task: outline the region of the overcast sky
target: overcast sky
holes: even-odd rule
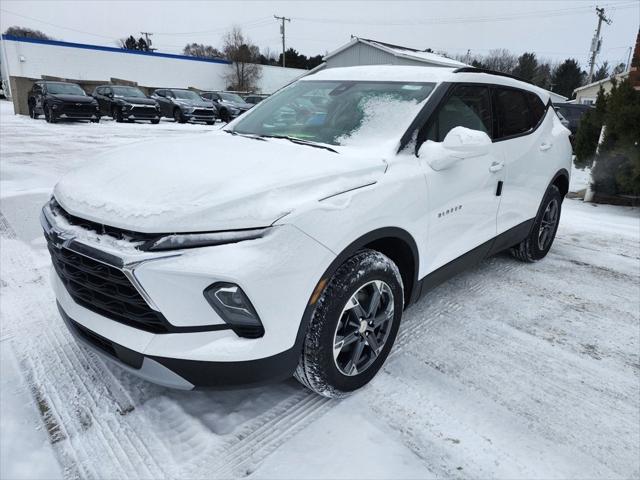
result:
[[[145,31],[154,32],[154,46],[163,52],[180,53],[186,43],[195,42],[221,46],[223,34],[233,25],[239,25],[251,40],[262,49],[267,47],[278,53],[282,50],[279,25],[272,15],[286,16],[292,20],[286,24],[287,45],[307,55],[324,54],[347,42],[354,35],[424,49],[444,50],[452,54],[465,54],[469,48],[472,53],[483,54],[494,48],[507,48],[518,54],[533,50],[540,57],[558,60],[574,57],[586,68],[590,43],[596,24],[595,3],[583,0],[491,1],[234,1],[114,1],[0,0],[1,28],[18,25],[36,28],[57,39],[74,42],[114,46],[119,38]],[[612,64],[627,62],[628,48],[634,44],[640,23],[640,0],[606,0],[597,4],[604,7],[613,24],[603,26],[603,47],[598,63],[606,59]]]

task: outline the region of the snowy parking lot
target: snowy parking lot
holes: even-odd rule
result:
[[[640,209],[587,204],[567,198],[556,241],[548,257],[537,264],[522,264],[505,254],[494,257],[438,287],[406,311],[396,344],[384,368],[368,387],[344,400],[329,400],[309,392],[293,380],[251,390],[182,392],[165,389],[134,378],[74,343],[59,317],[48,279],[50,260],[38,221],[39,209],[49,197],[53,185],[64,173],[93,160],[101,152],[136,142],[189,134],[207,135],[213,127],[163,122],[159,124],[118,124],[106,118],[99,124],[51,124],[14,115],[10,103],[0,101],[0,247],[1,478],[433,478],[637,478],[640,474]],[[225,160],[206,150],[213,164]]]

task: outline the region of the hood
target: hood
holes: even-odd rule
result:
[[[157,103],[155,100],[147,98],[141,97],[115,97],[115,100],[121,100],[125,102],[133,104],[146,105],[151,105],[155,106]]]
[[[180,99],[176,99],[173,101],[177,104],[182,104],[195,107],[200,107],[209,108],[213,107],[213,102],[206,100],[202,100]]]
[[[253,105],[243,102],[223,101],[225,102],[221,102],[222,105],[228,105],[234,107],[238,109],[246,110],[251,108]]]
[[[107,225],[143,233],[201,232],[264,227],[295,210],[335,194],[373,183],[384,174],[387,165],[381,158],[357,157],[292,143],[287,140],[271,139],[264,141],[233,135],[219,131],[178,139],[140,143],[113,151],[86,167],[70,173],[55,186],[54,195],[63,208],[73,215]]]
[[[49,97],[61,101],[68,102],[83,103],[83,104],[96,102],[94,98],[90,96],[77,95],[61,94],[50,94]]]

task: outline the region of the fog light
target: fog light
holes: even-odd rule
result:
[[[242,337],[253,338],[261,337],[264,333],[264,329],[256,311],[248,298],[241,288],[235,284],[223,282],[218,282],[211,285],[204,290],[204,295],[208,302],[216,312],[226,323],[230,325],[236,334]]]

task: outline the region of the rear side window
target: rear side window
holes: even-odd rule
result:
[[[532,129],[531,119],[532,117],[524,91],[514,89],[500,88],[496,88],[496,104],[498,112],[499,138],[523,134]]]
[[[492,119],[490,93],[488,87],[473,85],[457,85],[452,93],[441,106],[430,123],[427,130],[426,139],[438,142],[443,141],[449,131],[455,127],[460,126],[484,132],[492,137]]]
[[[532,118],[532,127],[535,128],[542,120],[546,113],[546,108],[539,96],[532,92],[527,92],[527,97],[529,101],[529,106],[531,110]]]

